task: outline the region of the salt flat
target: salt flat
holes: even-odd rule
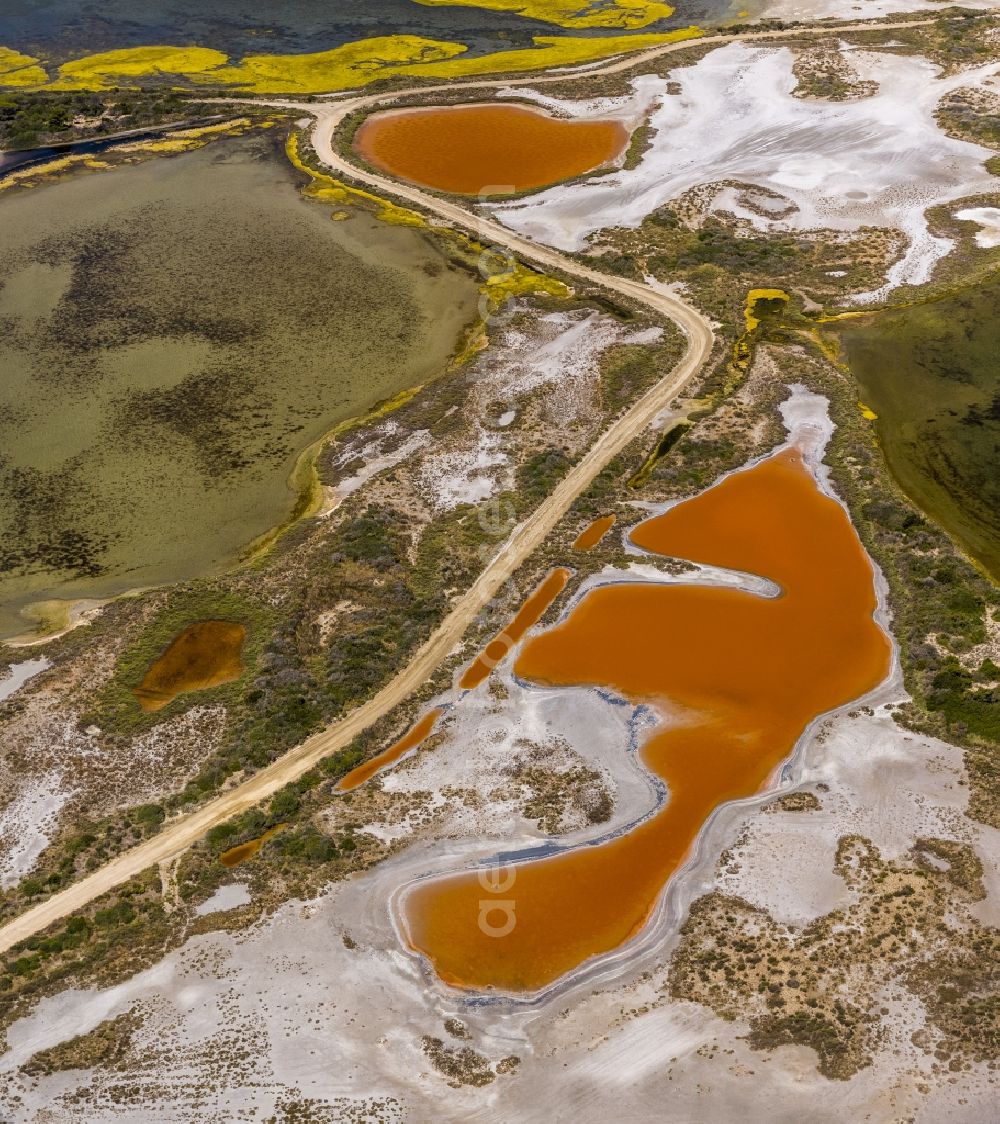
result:
[[[637,78],[631,98],[611,102],[565,103],[545,97],[549,108],[567,113],[630,114],[645,106],[655,134],[639,166],[548,189],[527,199],[494,208],[495,217],[514,230],[566,251],[582,251],[594,234],[611,227],[637,228],[646,216],[697,185],[720,184],[712,207],[730,211],[763,231],[832,229],[853,232],[867,225],[903,230],[910,242],[902,259],[893,265],[884,288],[858,298],[875,299],[897,285],[924,283],[952,243],[930,233],[924,213],[929,207],[995,188],[995,180],[983,166],[991,150],[946,136],[933,118],[939,100],[952,89],[983,84],[1000,71],[998,61],[945,77],[925,58],[850,49],[846,58],[860,80],[878,82],[878,91],[869,97],[839,102],[795,97],[794,54],[789,48],[755,47],[736,42],[711,52],[696,64],[670,72],[666,78]],[[744,207],[723,180],[756,185],[778,194],[795,208],[778,219]],[[667,93],[668,80],[680,83],[680,94]]]

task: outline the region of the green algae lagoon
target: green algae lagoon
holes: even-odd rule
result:
[[[874,422],[890,470],[912,500],[959,541],[963,548],[996,578],[1000,579],[1000,376],[997,358],[1000,327],[1000,278],[945,299],[837,325],[845,359],[859,382],[863,401],[877,416]]]
[[[297,500],[289,480],[299,454],[338,422],[442,371],[477,311],[475,279],[452,267],[420,232],[381,223],[357,209],[347,221],[331,222],[330,208],[301,197],[302,177],[286,161],[279,129],[220,141],[196,151],[5,193],[0,202],[0,636],[23,632],[31,623],[21,611],[33,602],[110,596],[128,589],[182,580],[230,565],[248,543],[288,518]]]

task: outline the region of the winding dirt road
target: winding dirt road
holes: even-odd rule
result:
[[[543,543],[559,520],[604,467],[676,397],[701,368],[712,351],[714,337],[709,321],[677,296],[646,284],[604,274],[469,212],[459,205],[356,167],[336,152],[333,142],[337,126],[351,113],[419,93],[558,83],[623,72],[665,54],[699,44],[716,44],[741,39],[766,40],[867,29],[870,23],[739,35],[719,35],[667,44],[580,72],[537,75],[511,80],[485,80],[351,97],[333,102],[305,103],[288,100],[265,103],[315,116],[312,144],[321,161],[332,169],[379,192],[407,200],[449,223],[537,264],[617,294],[675,322],[687,338],[687,348],[679,363],[640,399],[617,418],[536,510],[516,527],[481,574],[401,672],[374,697],[242,783],[193,812],[167,822],[159,834],[0,927],[0,953],[40,931],[149,868],[169,860],[192,845],[211,828],[264,801],[331,754],[347,746],[360,733],[407,698],[448,657],[472,623],[526,558]],[[882,28],[927,25],[934,20],[920,19],[877,25]]]

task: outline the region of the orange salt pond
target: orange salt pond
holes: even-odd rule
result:
[[[572,572],[564,567],[553,570],[526,600],[515,617],[505,630],[490,642],[476,660],[467,668],[459,682],[460,689],[473,689],[481,684],[535,623],[540,619],[562,591]]]
[[[358,766],[343,777],[336,786],[336,791],[349,791],[360,786],[377,773],[398,761],[409,751],[418,747],[426,740],[438,719],[443,712],[443,708],[435,708],[422,717],[404,736],[386,750]]]
[[[150,666],[141,683],[133,692],[143,710],[149,712],[157,711],[168,705],[178,694],[208,688],[238,679],[243,669],[241,655],[246,636],[245,626],[234,622],[214,620],[193,624],[177,635],[167,648]]]
[[[355,151],[368,163],[396,177],[439,190],[459,194],[501,194],[544,186],[591,171],[616,159],[628,141],[628,131],[620,122],[605,120],[568,120],[555,118],[538,110],[508,104],[478,105],[418,108],[374,114],[361,125],[354,138]]]
[[[671,876],[683,862],[703,825],[718,805],[759,792],[813,719],[868,692],[889,673],[890,641],[873,619],[876,602],[872,568],[842,506],[822,494],[796,452],[787,450],[638,526],[631,539],[647,551],[765,576],[781,586],[781,596],[769,598],[730,588],[665,584],[614,584],[591,590],[563,623],[529,640],[514,666],[518,675],[541,683],[564,686],[597,685],[611,688],[631,701],[659,707],[666,719],[639,750],[643,765],[667,784],[668,796],[652,817],[610,842],[504,868],[496,878],[472,871],[418,883],[403,900],[403,922],[411,946],[428,957],[441,978],[454,985],[516,992],[539,990],[594,956],[618,948],[645,925]]]
[[[592,549],[598,545],[616,521],[616,515],[612,514],[593,521],[577,538],[573,544],[574,550],[585,551]]]
[[[255,856],[269,839],[287,827],[287,823],[280,823],[270,828],[257,838],[231,848],[223,852],[220,856],[221,863],[228,868],[233,867]]]

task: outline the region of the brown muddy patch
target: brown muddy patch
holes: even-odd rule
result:
[[[266,830],[262,835],[245,843],[230,848],[220,854],[220,862],[227,868],[233,867],[255,856],[269,839],[287,827],[287,823],[279,823]]]
[[[610,120],[568,120],[552,117],[543,112],[516,105],[469,105],[428,107],[375,114],[362,123],[353,141],[356,152],[367,162],[396,177],[434,189],[459,194],[503,194],[545,186],[589,172],[616,160],[628,142],[628,131],[622,123]]]
[[[428,957],[441,979],[456,986],[518,992],[543,988],[593,957],[617,948],[642,929],[709,816],[722,804],[760,792],[815,717],[867,693],[889,673],[891,646],[873,616],[877,603],[871,566],[843,507],[821,492],[796,451],[790,449],[639,525],[631,539],[652,553],[760,575],[781,587],[776,598],[708,585],[625,583],[590,590],[565,621],[528,641],[515,663],[516,675],[549,686],[599,686],[657,710],[663,721],[640,749],[641,763],[668,788],[661,809],[627,833],[602,844],[504,868],[494,877],[480,870],[431,879],[414,888],[402,903],[404,928],[411,946]]]
[[[210,688],[238,679],[243,672],[242,651],[246,636],[246,628],[237,622],[216,620],[199,622],[190,626],[178,634],[162,654],[150,666],[140,684],[133,692],[143,710],[149,712],[159,711],[180,694]]]

